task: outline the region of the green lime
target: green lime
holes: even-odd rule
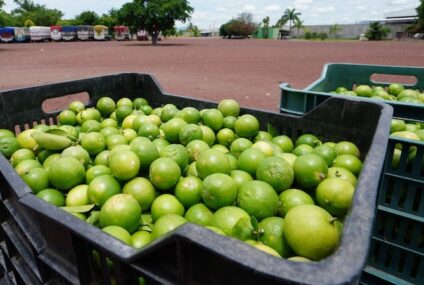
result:
[[[232,177],[226,174],[220,173],[215,173],[206,177],[203,181],[203,186],[201,190],[201,195],[204,202],[207,206],[213,209],[218,209],[225,206],[229,206],[234,204],[237,198],[237,192],[238,188],[236,183]]]
[[[320,182],[326,178],[328,169],[328,166],[324,159],[319,156],[315,154],[306,154],[298,157],[295,162],[293,168],[294,172],[295,180],[298,184],[306,189],[314,189]]]
[[[277,193],[289,188],[292,184],[294,180],[294,174],[292,166],[287,162],[283,159],[278,157],[270,157],[261,161],[258,166],[256,172],[256,178],[269,184],[274,188]]]
[[[63,193],[55,189],[44,189],[36,194],[37,197],[49,203],[58,207],[66,206],[65,205],[65,198]]]
[[[183,204],[185,208],[188,208],[200,202],[201,202],[201,193],[203,185],[202,180],[196,177],[190,176],[192,177],[185,177],[180,180],[175,187],[175,195],[178,200]]]
[[[194,205],[189,208],[188,209],[185,215],[185,217],[189,222],[203,226],[208,226],[212,224],[212,220],[213,214],[211,210],[204,204],[203,203],[199,203]]]
[[[280,215],[283,217],[287,214],[289,210],[297,206],[305,204],[309,204],[313,205],[314,201],[310,195],[303,191],[298,189],[288,189],[279,194],[279,199],[281,203],[279,211],[280,211]]]
[[[279,206],[279,200],[278,196],[276,192],[268,183],[262,181],[255,180],[249,181],[242,185],[238,192],[237,201],[237,205],[248,213],[249,215],[254,216],[259,220],[261,220],[267,217],[273,216],[277,214]]]
[[[269,217],[262,220],[259,224],[259,229],[264,232],[259,236],[259,241],[275,250],[279,255],[286,258],[291,255],[291,250],[289,245],[284,235],[283,229],[284,227],[284,219],[279,217]]]
[[[12,154],[16,151],[21,148],[21,147],[17,139],[17,138],[10,136],[6,136],[4,137],[0,137],[0,151],[7,159],[11,158]]]
[[[108,199],[101,208],[99,218],[100,224],[104,227],[108,226],[113,225],[119,226],[125,229],[130,233],[133,233],[138,228],[141,216],[141,208],[137,200],[134,199],[131,195],[127,194],[116,194]]]

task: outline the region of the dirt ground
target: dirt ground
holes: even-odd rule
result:
[[[260,40],[232,40],[198,38],[194,39],[166,39],[154,46],[147,42],[65,42],[14,44],[0,44],[0,90],[22,87],[122,72],[152,73],[167,92],[175,94],[217,101],[224,98],[233,98],[238,100],[242,106],[246,106],[277,111],[280,99],[279,82],[287,82],[297,88],[303,88],[319,78],[324,63],[336,62],[420,66],[424,67],[424,41],[350,42],[323,42]]]

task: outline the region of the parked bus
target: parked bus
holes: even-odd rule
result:
[[[77,36],[78,40],[87,41],[85,40],[90,40],[94,39],[94,31],[93,26],[87,25],[80,25],[78,26],[77,27]]]
[[[62,26],[55,25],[50,27],[51,33],[51,39],[55,41],[60,41],[62,38],[62,34],[61,36],[62,30]]]
[[[20,27],[14,27],[15,33],[15,42],[21,43],[24,42],[28,42],[30,39],[29,29],[25,27],[26,28]]]
[[[0,28],[0,38],[1,42],[8,43],[13,42],[15,38],[15,31],[13,27],[3,27],[5,28]]]
[[[110,36],[108,27],[103,25],[98,25],[94,26],[94,39],[97,40],[110,40]]]
[[[114,29],[114,36],[115,40],[121,41],[124,40],[130,40],[130,34],[129,27],[127,26],[115,26]]]
[[[137,40],[142,41],[147,41],[149,40],[148,36],[148,32],[145,30],[138,30],[137,33]]]
[[[31,41],[33,42],[42,41],[47,42],[51,40],[51,32],[50,27],[40,26],[33,26],[29,28],[30,36]]]
[[[65,41],[72,41],[77,39],[77,27],[75,26],[63,26],[62,29],[62,39]]]

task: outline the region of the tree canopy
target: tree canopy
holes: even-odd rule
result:
[[[139,29],[146,29],[152,36],[152,43],[156,45],[157,38],[160,32],[163,31],[172,29],[177,21],[185,22],[190,19],[190,15],[193,11],[193,9],[186,0],[133,0],[135,1],[124,4],[118,13],[118,19],[121,23],[129,26],[132,31],[135,31]]]
[[[239,14],[238,17],[235,18],[222,25],[219,30],[221,36],[225,38],[225,37],[229,38],[236,37],[243,37],[245,38],[252,34],[257,28],[257,24],[253,20],[253,14],[244,12]]]
[[[109,28],[111,31],[113,27],[119,24],[118,16],[119,10],[115,9],[111,9],[107,14],[103,14],[99,17],[98,24],[103,25],[109,27]]]
[[[341,30],[342,32],[342,27],[336,23],[330,27],[329,32],[332,35],[336,38],[338,37],[338,34]]]
[[[99,20],[99,16],[93,11],[85,11],[75,17],[75,24],[78,25],[94,25],[98,24]]]
[[[421,0],[420,3],[420,5],[416,8],[417,16],[418,14],[418,19],[417,26],[416,27],[418,32],[424,32],[424,0]]]
[[[54,25],[60,20],[63,15],[63,12],[57,9],[49,9],[44,5],[36,4],[30,0],[13,0],[19,6],[10,13],[15,19],[15,24],[19,26],[23,26],[27,20],[31,20],[35,25],[46,26]]]
[[[389,28],[384,26],[379,22],[373,22],[369,24],[369,28],[366,33],[366,37],[370,40],[385,40],[387,36],[387,35],[390,31],[390,29]]]
[[[291,9],[286,9],[283,15],[279,21],[277,22],[284,23],[284,24],[281,24],[282,27],[285,23],[289,22],[289,31],[291,32],[292,27],[292,23],[295,22],[299,21],[300,20],[299,16],[302,14],[299,12],[297,12],[295,8]]]

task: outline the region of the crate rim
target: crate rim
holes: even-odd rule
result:
[[[371,64],[354,63],[342,62],[329,62],[331,63],[326,63],[324,64],[319,78],[312,83],[307,86],[302,90],[307,90],[314,86],[319,82],[326,78],[326,76],[328,69],[332,66],[357,66],[355,67],[366,66],[380,68],[399,68],[403,69],[412,70],[422,71],[424,69],[421,67],[415,66],[393,65]],[[383,83],[385,82],[380,82]]]
[[[363,211],[357,212],[358,196],[362,197],[365,203],[373,204],[376,198],[378,181],[374,182],[376,190],[371,194],[366,191],[370,184],[364,185],[363,179],[358,179],[357,189],[363,189],[356,192],[351,213],[347,216],[341,243],[336,251],[330,256],[318,262],[305,263],[291,262],[273,257],[259,251],[254,253],[267,264],[274,264],[271,273],[267,267],[265,272],[256,263],[252,263],[242,256],[235,256],[229,257],[230,261],[235,261],[263,274],[285,279],[290,278],[292,282],[299,282],[305,284],[328,284],[336,283],[343,284],[347,281],[354,282],[365,263],[371,236],[371,227],[367,230],[369,238],[365,247],[362,243],[360,249],[352,248],[352,245],[359,245],[359,238],[355,237],[357,227],[353,227],[354,218],[362,221]],[[83,229],[87,228],[90,232],[101,233],[96,242],[105,241],[112,243],[105,249],[118,259],[132,261],[146,253],[150,245],[140,250],[135,249],[110,236],[98,228],[78,219],[62,210],[39,199],[28,188],[29,192],[18,198],[24,205],[33,209],[44,215],[57,212],[60,216],[54,221],[66,224],[69,229],[78,235],[90,240],[86,232],[81,233],[76,229],[70,226],[70,221]],[[378,167],[382,168],[385,154],[379,151],[387,146],[387,140],[377,141],[378,137],[385,136],[389,129],[389,125],[383,126],[384,119],[391,118],[393,107],[379,102],[367,102],[354,98],[330,98],[330,100],[338,100],[358,102],[369,104],[378,105],[381,111],[376,131],[373,135],[372,142],[363,165],[363,173],[377,164],[375,161],[380,161]],[[150,244],[155,245],[166,243],[168,239],[173,239],[175,235],[201,246],[205,246],[204,240],[200,239],[196,234],[192,236],[187,233],[194,229],[202,234],[206,234],[223,247],[217,247],[212,241],[208,249],[217,252],[225,258],[228,250],[234,246],[227,237],[222,237],[197,226],[188,224]],[[65,82],[50,83],[46,85],[59,85],[67,82],[72,83],[82,80],[88,80],[103,77],[124,75],[129,76],[145,75],[150,77],[165,96],[180,96],[163,92],[162,88],[153,75],[144,73],[125,72],[115,74],[103,75],[75,80],[69,80]],[[310,271],[327,269],[339,274],[319,276],[323,278],[318,281],[316,276],[298,276],[299,269],[304,269]],[[272,111],[249,108],[242,108],[243,111],[256,111],[265,112],[280,116],[299,117]],[[348,270],[340,270],[340,263],[351,262],[355,260],[354,266],[350,266]],[[42,212],[32,207],[35,200],[42,204]],[[34,87],[27,87],[0,91],[0,94],[17,90],[30,89]],[[241,250],[246,253],[251,250],[248,245],[242,245]],[[370,205],[367,212],[374,218],[374,209]],[[117,247],[123,251],[114,252],[112,248],[116,251]],[[210,101],[202,100],[201,102],[218,103]],[[345,245],[350,238],[349,247]],[[191,97],[182,96],[186,98],[199,100]],[[287,270],[292,273],[287,276]],[[47,86],[43,84],[35,87]],[[374,160],[370,162],[370,155]],[[359,256],[360,261],[354,258]],[[64,219],[59,218],[64,215]],[[296,276],[296,280],[291,279]]]

